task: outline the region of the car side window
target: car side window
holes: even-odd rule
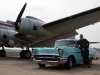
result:
[[[79,48],[80,47],[76,41],[76,47]]]

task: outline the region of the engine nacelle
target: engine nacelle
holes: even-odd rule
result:
[[[15,31],[11,31],[6,29],[0,29],[0,42],[6,42],[10,39],[15,40]]]
[[[7,44],[4,46],[9,47],[15,47],[16,46],[16,42],[13,40],[9,40]]]
[[[43,36],[46,36],[51,35],[51,32],[48,31],[42,27],[42,24],[44,24],[44,22],[39,20],[37,20],[26,18],[22,18],[21,21],[21,23],[18,23],[19,28],[18,31],[20,33],[30,35],[37,36],[41,36],[39,37]]]
[[[20,47],[21,46],[19,42],[17,42],[14,40],[8,40],[6,44],[3,44],[3,46],[8,47]]]
[[[13,47],[17,44],[16,43],[14,40],[16,40],[15,33],[15,31],[4,29],[0,29],[0,43],[1,41],[0,45],[8,47]],[[1,45],[1,43],[2,43],[2,44]]]

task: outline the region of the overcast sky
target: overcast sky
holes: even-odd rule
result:
[[[100,0],[0,0],[0,20],[7,21],[5,20],[10,20],[15,21],[19,12],[24,4],[26,2],[27,2],[27,6],[25,11],[23,15],[23,17],[28,16],[33,16],[38,18],[46,22],[46,23],[59,19],[69,16],[73,15],[74,14],[82,12],[90,9],[95,8],[100,6]],[[83,34],[84,36],[84,38],[88,39],[90,41],[96,41],[100,42],[100,24],[99,22],[97,23],[96,24],[85,27],[78,30],[76,31],[80,34]],[[100,48],[100,44],[96,44],[95,45],[91,45],[93,48],[94,46]],[[76,38],[79,39],[79,35],[77,35]]]

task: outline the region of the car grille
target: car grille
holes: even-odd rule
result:
[[[57,61],[61,59],[59,57],[61,56],[53,55],[34,55],[35,60],[46,60],[53,61]]]

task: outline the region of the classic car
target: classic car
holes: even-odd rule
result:
[[[89,48],[89,53],[95,55],[92,57],[90,57],[94,60],[99,60],[100,56],[100,51],[95,49],[96,48]]]
[[[50,65],[58,64],[62,64],[66,67],[64,68],[71,69],[73,65],[73,64],[77,63],[75,64],[83,62],[83,57],[82,59],[81,51],[77,44],[77,40],[75,39],[62,39],[60,40],[56,40],[54,46],[55,47],[48,47],[36,48],[32,49],[33,56],[33,60],[37,62],[40,68],[41,67],[45,67],[47,63],[48,64],[52,64]],[[89,53],[89,57],[93,57],[92,56],[94,55],[90,54]],[[90,62],[92,65],[92,59],[90,58]]]

